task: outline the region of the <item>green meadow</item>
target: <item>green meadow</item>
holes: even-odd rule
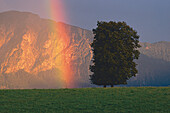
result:
[[[113,88],[92,88],[70,89],[41,89],[7,90],[0,90],[0,112],[6,112],[13,113],[20,112],[37,113],[41,112],[42,113],[46,112],[51,113],[55,112],[56,113],[110,113],[119,112],[124,113],[122,112],[137,113],[135,112],[142,113],[170,113],[170,87],[115,87]]]

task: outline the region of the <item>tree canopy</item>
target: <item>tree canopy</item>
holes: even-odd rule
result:
[[[100,85],[104,85],[104,87],[107,85],[112,85],[110,86],[121,84],[127,84],[127,80],[133,76],[136,76],[137,72],[136,65],[137,65],[134,61],[134,59],[138,59],[140,53],[138,50],[139,46],[140,48],[139,41],[139,36],[136,31],[124,22],[114,22],[112,21],[108,22],[104,22],[102,21],[97,23],[97,28],[93,29],[94,39],[91,45],[93,53],[93,60],[92,58],[93,64],[89,66],[92,73],[93,71],[93,74],[89,76],[92,83],[93,84]]]

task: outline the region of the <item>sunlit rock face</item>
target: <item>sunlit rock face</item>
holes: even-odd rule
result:
[[[72,26],[62,23],[57,23],[51,20],[42,19],[37,15],[30,13],[25,13],[13,11],[9,11],[11,12],[0,13],[0,84],[1,88],[59,88],[70,87],[71,84],[75,84],[71,87],[78,87],[79,84],[84,83],[89,80],[89,66],[92,55],[90,44],[92,40],[92,35],[91,31],[86,30],[76,27]],[[72,74],[69,84],[64,83],[64,77],[61,75],[66,72]],[[65,79],[69,78],[68,74]],[[55,30],[54,26],[58,26]]]

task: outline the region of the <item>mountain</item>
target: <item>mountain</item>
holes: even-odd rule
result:
[[[92,57],[92,53],[90,45],[93,39],[93,35],[91,31],[59,22],[58,23],[54,21],[47,19],[41,19],[38,15],[27,12],[10,11],[6,12],[0,13],[0,88],[59,88],[86,87],[91,87],[89,79],[90,72],[89,69],[89,65],[91,62]],[[139,74],[135,77],[129,80],[128,85],[136,86],[155,85],[165,85],[165,86],[169,85],[170,71],[170,42],[158,42],[153,44],[147,43],[141,43],[142,47],[140,50],[142,54],[140,58],[137,62],[138,64]],[[69,80],[65,79],[69,78]]]
[[[57,23],[54,21],[46,19],[42,19],[37,15],[31,13],[25,12],[10,11],[8,12],[0,13],[0,86],[3,88],[7,87],[8,88],[53,88],[70,87],[70,84],[74,84],[73,87],[77,87],[79,83],[83,83],[84,81],[88,81],[88,77],[89,73],[88,68],[90,61],[92,57],[90,45],[89,45],[92,40],[93,35],[90,31],[82,29],[78,27],[71,26],[63,23]],[[68,70],[67,66],[70,66],[72,69],[72,83],[62,83],[66,81],[63,81],[62,73]],[[52,28],[57,25],[57,29]]]
[[[130,79],[128,83],[128,85],[133,86],[169,86],[170,84],[170,42],[169,42],[161,41],[163,42],[149,43],[140,43],[141,46],[143,46],[139,49],[141,53],[139,60],[136,61],[138,65],[138,74],[137,76]]]
[[[144,42],[146,43],[140,43],[140,45],[143,46],[139,49],[141,53],[149,57],[151,57],[157,59],[161,59],[165,61],[170,61],[170,42],[162,41],[161,42],[151,43],[153,44],[149,43]]]

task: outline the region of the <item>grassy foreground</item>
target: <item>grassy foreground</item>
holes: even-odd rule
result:
[[[170,88],[168,87],[150,87],[132,88],[134,87],[124,88],[117,87],[113,88],[93,88],[71,89],[44,89],[22,90],[0,90],[0,112],[8,112],[12,113],[19,112],[30,112],[28,113],[36,112],[34,113],[43,112],[70,113],[88,113],[86,112],[93,113],[104,113],[111,112],[109,113],[118,112],[127,112],[132,113],[136,112],[147,113],[151,112],[158,113],[164,112],[166,113],[170,113]]]

